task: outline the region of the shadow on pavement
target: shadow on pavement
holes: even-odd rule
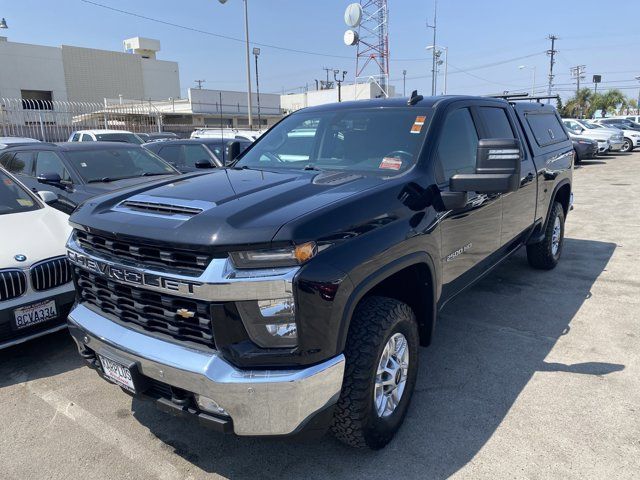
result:
[[[30,380],[54,376],[84,366],[69,332],[65,330],[5,349],[0,351],[0,388]]]
[[[571,334],[570,323],[583,304],[592,300],[591,287],[604,270],[616,247],[613,243],[571,239],[566,239],[562,262],[550,273],[528,268],[524,252],[519,252],[475,286],[449,304],[441,314],[434,344],[421,352],[418,384],[404,425],[394,441],[381,451],[354,450],[344,446],[328,436],[308,444],[284,439],[255,439],[221,435],[161,413],[150,404],[133,399],[134,417],[178,454],[204,471],[232,478],[304,478],[309,479],[333,477],[400,478],[447,478],[468,463],[494,434],[515,401],[536,372],[562,372],[592,375],[604,375],[623,370],[623,365],[589,362],[572,365],[544,362],[560,336]],[[405,460],[398,463],[398,453],[401,449]]]

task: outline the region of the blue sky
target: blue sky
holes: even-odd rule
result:
[[[556,82],[564,97],[570,95],[573,84],[569,71],[571,65],[586,64],[586,85],[591,87],[592,74],[603,74],[603,84],[598,88],[621,87],[628,96],[637,97],[640,84],[634,78],[640,71],[636,65],[640,42],[640,1],[608,2],[601,0],[528,0],[439,0],[438,44],[449,47],[449,93],[477,94],[531,90],[532,69],[518,69],[519,65],[536,66],[536,87],[545,91],[548,71],[548,33],[559,35]],[[1,32],[13,41],[57,46],[65,44],[121,51],[123,39],[137,35],[160,39],[162,47],[158,58],[179,61],[183,97],[195,79],[206,79],[205,88],[245,89],[245,60],[243,43],[183,29],[108,10],[79,0],[0,0],[0,17],[6,17],[10,29]],[[260,82],[262,92],[293,91],[324,77],[323,66],[348,70],[347,79],[353,79],[355,68],[355,49],[343,45],[343,12],[349,0],[249,0],[251,41],[318,53],[323,55],[304,54],[263,47],[260,59]],[[407,89],[430,93],[430,57],[424,46],[431,44],[431,31],[426,29],[425,21],[433,16],[433,0],[389,0],[390,22],[391,80],[402,91],[402,70],[407,69]],[[224,36],[243,38],[242,0],[230,0],[223,6],[216,0],[91,0],[112,7]]]

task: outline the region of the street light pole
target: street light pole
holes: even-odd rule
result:
[[[244,4],[245,37],[246,47],[246,57],[247,79],[247,93],[248,115],[248,126],[251,131],[253,126],[252,115],[252,103],[251,82],[250,59],[249,36],[248,6],[248,0],[243,0]],[[218,0],[221,4],[225,4],[228,0]]]
[[[638,101],[637,110],[637,114],[640,115],[640,91],[639,89],[638,98],[637,103]],[[640,81],[640,76],[636,76],[635,79],[639,81]]]
[[[403,77],[403,97],[406,96],[406,75],[407,71],[405,70],[402,71]]]
[[[343,78],[339,79],[338,75],[340,72],[340,70],[336,69],[334,71],[333,69],[334,76],[334,80],[338,86],[338,102],[341,102],[341,85],[346,77],[347,71],[342,71],[342,77]]]
[[[527,68],[531,68],[532,70],[532,79],[531,96],[535,96],[536,66],[522,65],[521,65],[517,68],[520,70]]]
[[[253,52],[255,59],[256,83],[257,103],[258,123],[258,127],[259,131],[262,128],[261,117],[260,99],[259,86],[258,62],[258,57],[260,54],[260,48],[254,46]]]
[[[445,67],[444,78],[444,85],[443,94],[447,94],[448,65],[448,47],[440,46],[434,44],[426,47],[426,50],[433,50],[435,58],[439,59],[443,51],[445,55],[444,60]],[[438,59],[440,65],[442,63]],[[436,69],[436,77],[437,75],[437,67]]]

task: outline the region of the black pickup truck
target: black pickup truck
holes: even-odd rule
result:
[[[446,303],[524,245],[532,268],[552,269],[562,253],[565,219],[572,205],[573,146],[553,106],[480,97],[450,96],[424,98],[414,93],[411,98],[348,102],[304,109],[287,116],[239,156],[232,167],[159,180],[86,201],[70,218],[75,231],[68,242],[68,256],[74,267],[77,301],[68,324],[81,354],[102,376],[131,393],[154,401],[160,409],[236,435],[275,436],[329,428],[348,445],[382,449],[402,424],[416,383],[419,346],[428,346],[434,336],[437,314]]]

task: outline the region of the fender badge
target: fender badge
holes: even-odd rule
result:
[[[27,257],[25,255],[21,254],[18,254],[14,256],[14,259],[19,262],[23,262],[27,260]]]

